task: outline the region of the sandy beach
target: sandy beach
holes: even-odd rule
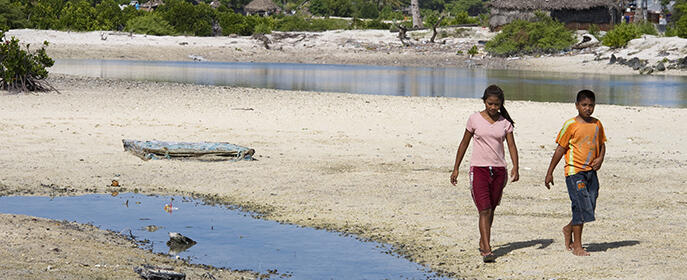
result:
[[[14,94],[0,91],[0,195],[47,195],[59,188],[69,194],[106,193],[115,175],[123,188],[151,194],[206,195],[264,214],[265,219],[345,232],[396,246],[397,253],[447,276],[470,279],[675,279],[687,274],[683,228],[687,225],[687,173],[687,147],[682,143],[687,134],[679,123],[687,118],[687,109],[598,105],[594,115],[603,122],[608,138],[606,160],[599,174],[601,185],[596,221],[585,227],[584,244],[593,255],[577,258],[564,249],[561,228],[570,220],[570,206],[560,163],[555,173],[555,187],[548,191],[543,185],[545,172],[555,147],[554,138],[564,121],[577,113],[573,104],[507,101],[506,106],[516,123],[515,136],[520,155],[520,181],[507,186],[493,226],[492,245],[498,257],[496,264],[483,264],[478,252],[477,212],[470,198],[467,175],[469,154],[463,163],[457,188],[448,183],[455,155],[468,115],[485,107],[479,99],[379,96],[111,80],[53,75],[48,80],[61,92]],[[0,238],[9,245],[0,246],[0,279],[32,278],[51,279],[107,278],[137,279],[131,268],[145,261],[171,265],[197,279],[206,272],[220,279],[254,278],[255,274],[192,266],[136,248],[123,237],[82,225],[69,226],[53,221],[22,216],[0,215]],[[498,60],[457,58],[455,49],[434,53],[412,52],[389,45],[389,57],[380,58],[378,48],[367,51],[316,45],[314,51],[266,51],[250,38],[168,38],[157,48],[154,40],[134,39],[124,35],[109,35],[104,41],[97,32],[78,36],[96,36],[94,41],[69,39],[67,32],[14,30],[9,33],[24,40],[41,40],[54,35],[49,53],[57,58],[188,60],[188,55],[200,55],[209,60],[332,63],[406,64],[449,61],[455,66],[492,67]],[[185,141],[224,141],[255,148],[257,161],[228,162],[144,161],[122,150],[122,139]],[[631,70],[625,67],[594,61],[568,67],[588,71]],[[561,58],[522,61],[508,60],[514,69]],[[237,40],[231,46],[208,46],[201,43],[214,40]],[[143,42],[113,44],[121,39]],[[586,61],[583,54],[569,58]]]

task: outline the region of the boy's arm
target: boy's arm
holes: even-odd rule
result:
[[[550,188],[549,184],[554,185],[553,178],[553,172],[556,166],[567,150],[567,149],[563,147],[560,145],[558,145],[551,160],[545,179],[545,185],[549,190]]]
[[[595,171],[600,169],[604,159],[606,150],[605,145],[605,143],[601,143],[600,148],[599,156],[592,161],[591,165],[593,169]]]
[[[450,182],[455,186],[457,183],[457,179],[459,171],[459,167],[462,160],[468,147],[473,134],[466,129],[464,134],[463,139],[462,139],[457,152],[453,171],[450,178]]]
[[[518,153],[513,134],[512,132],[506,134],[506,138],[508,145],[510,155],[513,165],[511,172],[511,182],[515,182],[519,180],[519,162]]]

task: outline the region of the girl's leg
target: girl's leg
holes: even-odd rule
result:
[[[487,254],[491,253],[490,240],[490,232],[493,221],[494,213],[492,209],[486,209],[479,212],[479,220],[480,242],[480,249],[483,255],[487,255]]]

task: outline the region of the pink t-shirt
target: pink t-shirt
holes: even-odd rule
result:
[[[504,154],[504,142],[507,133],[513,132],[513,127],[511,123],[502,116],[497,121],[492,124],[487,121],[478,111],[470,116],[467,122],[466,130],[472,133],[474,146],[472,151],[471,160],[471,166],[480,166],[485,167],[489,166],[496,167],[507,167]]]

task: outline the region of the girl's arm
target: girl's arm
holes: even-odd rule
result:
[[[561,146],[562,145],[557,145],[557,147],[551,160],[545,179],[545,185],[549,190],[550,188],[549,184],[554,185],[553,178],[553,172],[556,166],[567,150],[568,149]]]
[[[518,153],[513,134],[512,132],[506,134],[506,142],[507,140],[510,155],[513,165],[511,172],[511,182],[515,182],[519,180],[519,162]]]
[[[605,145],[605,143],[601,143],[600,148],[599,156],[592,161],[591,165],[593,169],[595,171],[600,169],[604,159],[606,150]]]
[[[464,135],[457,151],[454,167],[453,171],[450,178],[450,182],[455,186],[457,183],[457,179],[459,171],[459,167],[462,160],[468,147],[473,134],[466,129],[464,133]]]

